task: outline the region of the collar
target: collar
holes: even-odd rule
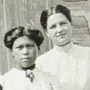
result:
[[[33,65],[27,68],[23,68],[23,70],[33,70],[35,68],[35,64],[33,64]]]
[[[66,45],[62,46],[58,46],[54,45],[54,49],[61,52],[67,52],[72,48],[73,44],[71,41],[70,43],[69,43]]]
[[[32,71],[33,70],[36,68],[34,63],[33,65],[27,68],[25,68],[19,69],[15,67],[14,69],[18,71],[19,72],[24,72],[28,70]]]

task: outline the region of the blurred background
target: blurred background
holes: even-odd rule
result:
[[[83,45],[81,46],[86,46],[90,47],[90,0],[0,0],[0,74],[3,74],[10,70],[14,65],[14,63],[15,63],[10,54],[8,49],[4,46],[4,42],[3,41],[5,33],[11,28],[20,25],[29,25],[38,29],[42,32],[45,38],[45,39],[42,45],[41,44],[41,49],[39,55],[40,55],[46,52],[52,48],[53,46],[52,42],[51,41],[46,35],[43,31],[43,30],[40,24],[40,15],[42,11],[42,10],[47,9],[47,8],[57,4],[61,4],[66,6],[71,10],[73,25],[73,42],[76,44]]]

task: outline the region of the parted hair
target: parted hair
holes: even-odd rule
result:
[[[42,11],[40,19],[41,27],[42,25],[43,29],[47,30],[47,21],[49,17],[50,16],[56,13],[63,13],[61,14],[65,15],[66,18],[71,22],[72,21],[71,16],[70,10],[66,7],[62,5],[57,5],[54,7],[50,7],[49,9]]]
[[[42,34],[39,30],[35,29],[31,29],[30,27],[29,27],[20,26],[13,28],[8,31],[5,35],[4,39],[4,43],[7,48],[12,49],[13,47],[14,41],[18,38],[24,36],[26,36],[34,41],[38,47],[39,48],[42,43],[44,39],[43,35]]]

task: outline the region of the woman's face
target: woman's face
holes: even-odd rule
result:
[[[12,54],[15,60],[16,64],[16,68],[20,69],[27,68],[33,65],[35,62],[38,52],[38,48],[35,42],[27,37],[28,36],[25,36],[21,37],[15,40],[14,45],[13,43]]]
[[[72,33],[72,27],[70,21],[65,17],[66,16],[61,13],[57,13],[52,15],[48,18],[47,23],[47,32],[49,36],[52,40],[54,44],[58,46],[62,46],[66,44],[71,41]]]

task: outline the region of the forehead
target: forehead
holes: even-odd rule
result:
[[[53,24],[57,22],[64,21],[68,21],[64,14],[60,13],[56,13],[50,16],[49,17],[47,22],[48,26],[49,24]]]
[[[20,37],[15,40],[13,45],[18,45],[23,44],[21,45],[28,44],[35,44],[35,42],[27,36],[22,36],[24,37]]]

